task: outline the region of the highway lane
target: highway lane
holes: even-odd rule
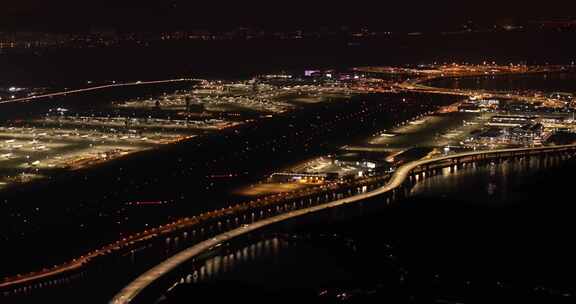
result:
[[[542,104],[558,102],[558,100],[542,96],[530,96],[525,94],[521,94],[489,90],[473,89],[454,89],[435,87],[427,85],[424,83],[440,78],[438,77],[430,77],[426,78],[418,78],[414,80],[400,83],[395,86],[398,90],[434,94],[438,94],[453,95],[467,97],[477,96],[481,95],[485,98],[492,98],[510,100],[514,100],[522,102],[539,103],[544,103]],[[460,76],[452,76],[455,77],[462,77]]]
[[[154,267],[140,276],[120,291],[110,302],[112,304],[125,304],[129,303],[141,292],[152,283],[194,257],[209,250],[220,243],[225,242],[242,235],[262,228],[277,223],[301,216],[353,203],[375,197],[395,189],[401,186],[410,174],[412,170],[418,167],[436,162],[458,158],[490,154],[521,152],[536,152],[569,148],[576,148],[576,144],[564,146],[529,148],[505,149],[488,151],[470,152],[411,162],[398,168],[390,180],[385,186],[373,191],[338,200],[328,203],[303,209],[293,211],[258,221],[216,236],[208,240],[199,243],[169,258],[160,264]]]
[[[108,244],[67,262],[39,271],[7,278],[0,282],[0,290],[10,288],[15,288],[22,285],[31,284],[46,278],[52,278],[58,275],[78,270],[100,256],[113,254],[131,246],[145,242],[153,238],[171,233],[178,230],[188,228],[200,224],[204,221],[226,215],[237,211],[241,212],[249,208],[263,206],[268,206],[303,195],[304,196],[316,193],[320,189],[316,188],[312,188],[284,194],[278,194],[262,199],[258,199],[242,204],[235,205],[223,209],[210,211],[190,218],[184,218],[177,221],[141,232],[124,238],[114,243]],[[321,191],[334,190],[338,189],[338,183],[332,183],[322,186]]]
[[[149,81],[141,81],[104,85],[72,90],[50,93],[41,95],[37,95],[28,97],[18,98],[8,100],[0,101],[0,104],[14,103],[19,102],[26,102],[44,98],[58,97],[73,94],[88,92],[111,88],[146,85],[172,83],[176,82],[193,81],[206,81],[202,79],[186,78],[180,78],[178,79],[161,80]]]

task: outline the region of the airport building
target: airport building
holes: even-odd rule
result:
[[[315,184],[321,184],[328,181],[333,181],[338,179],[339,175],[336,173],[319,173],[315,174],[311,173],[294,173],[288,172],[286,173],[273,173],[270,177],[270,181],[277,183],[292,183]]]

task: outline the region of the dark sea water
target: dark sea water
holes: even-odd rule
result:
[[[328,303],[344,302],[357,303],[478,303],[513,302],[568,303],[576,297],[575,271],[576,265],[573,237],[576,226],[574,219],[574,197],[572,172],[576,169],[576,163],[544,163],[534,160],[528,163],[506,164],[466,170],[425,180],[414,188],[411,197],[394,205],[359,217],[294,225],[289,229],[278,227],[266,230],[236,244],[200,265],[186,266],[182,282],[165,294],[162,303],[183,303],[209,297],[216,301],[265,302],[293,303],[298,301]],[[382,204],[376,200],[370,204]]]
[[[493,76],[471,77],[451,78],[432,81],[431,85],[439,87],[459,89],[481,89],[505,91],[514,90],[531,90],[549,92],[555,92],[576,93],[576,73],[572,72],[560,72],[558,73],[545,73],[518,75],[503,75]]]
[[[67,49],[42,49],[29,52],[0,52],[0,86],[76,86],[87,81],[164,79],[188,76],[205,78],[250,77],[259,73],[275,73],[281,70],[316,68],[330,68],[369,65],[396,65],[441,62],[472,62],[495,61],[502,64],[512,63],[543,64],[569,64],[576,60],[575,33],[547,32],[536,33],[530,32],[474,33],[458,35],[444,35],[434,34],[418,36],[396,35],[386,38],[365,39],[360,41],[346,39],[309,39],[278,41],[258,41],[176,42],[156,43],[144,48],[128,45],[107,48]]]

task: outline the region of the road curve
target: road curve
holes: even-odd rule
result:
[[[470,156],[503,153],[516,152],[558,150],[566,148],[576,148],[576,145],[560,146],[493,150],[491,151],[469,152],[429,159],[414,161],[406,164],[397,169],[388,183],[384,186],[373,191],[338,200],[324,204],[294,211],[264,219],[254,223],[246,225],[218,235],[208,240],[199,243],[180,252],[144,273],[137,278],[115,295],[109,304],[128,304],[141,292],[156,280],[175,269],[180,265],[200,254],[211,249],[216,245],[261,228],[290,219],[312,213],[360,201],[377,196],[390,191],[402,185],[412,170],[420,166],[434,163],[440,161]]]

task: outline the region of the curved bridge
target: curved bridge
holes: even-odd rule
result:
[[[385,185],[372,191],[355,194],[326,203],[294,210],[289,208],[283,212],[235,228],[216,235],[189,248],[176,254],[143,274],[124,288],[111,300],[111,304],[127,304],[133,301],[149,286],[184,263],[224,242],[245,234],[279,222],[309,214],[354,203],[378,196],[382,196],[388,203],[399,196],[404,195],[408,187],[419,180],[438,174],[445,168],[452,170],[476,163],[497,163],[507,160],[524,159],[530,157],[543,157],[554,156],[563,160],[576,156],[576,145],[568,145],[564,146],[558,146],[531,148],[505,149],[488,151],[470,152],[430,159],[421,160],[408,163],[399,168]]]
[[[76,89],[63,91],[44,94],[6,100],[4,101],[0,101],[0,104],[14,103],[19,102],[27,102],[36,100],[40,99],[57,97],[89,92],[96,91],[113,88],[126,87],[160,84],[197,81],[198,82],[203,82],[207,81],[203,79],[185,78],[180,78],[178,79],[157,80],[147,81],[141,81],[109,84],[90,87],[80,89]]]

